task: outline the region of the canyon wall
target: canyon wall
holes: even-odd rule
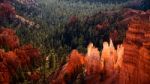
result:
[[[128,31],[126,33],[126,39],[125,39],[123,44],[124,48],[124,50],[123,63],[121,67],[119,80],[119,84],[149,84],[150,82],[150,13],[148,11],[146,12],[134,10],[134,13],[131,9],[130,12],[128,9],[128,14],[126,14],[127,17],[130,16],[128,27]]]

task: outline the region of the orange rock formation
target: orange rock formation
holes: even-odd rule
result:
[[[120,73],[119,84],[149,84],[150,82],[150,72],[149,74],[150,68],[149,69],[150,63],[150,44],[150,19],[149,21],[150,14],[149,14],[146,12],[141,11],[137,11],[133,10],[135,11],[134,13],[136,14],[132,14],[135,16],[130,17],[130,19],[127,33],[126,34],[126,38],[123,45],[124,45],[125,50],[124,52],[122,68],[121,67]],[[131,12],[130,13],[131,15]]]
[[[113,44],[111,40],[109,44],[106,42],[103,43],[103,48],[102,52],[99,52],[97,48],[92,45],[94,44],[89,44],[88,48],[87,53],[86,55],[82,55],[75,51],[72,52],[66,65],[65,65],[57,71],[55,73],[55,77],[51,75],[51,80],[49,81],[59,81],[59,83],[57,82],[50,83],[55,84],[66,84],[71,83],[67,81],[71,81],[75,84],[75,80],[71,80],[72,78],[77,79],[78,76],[72,75],[77,72],[75,71],[80,68],[82,68],[84,73],[83,80],[85,84],[136,84],[149,84],[150,82],[150,67],[149,69],[150,63],[150,15],[149,11],[145,12],[136,10],[129,9],[124,11],[124,15],[123,15],[125,18],[122,22],[128,23],[128,30],[126,33],[126,37],[123,43],[123,45],[119,45],[116,50],[113,46]],[[75,67],[78,65],[84,65],[84,67]],[[68,74],[67,78],[65,78],[65,73],[67,73]]]
[[[3,28],[5,29],[0,29],[0,47],[1,45],[0,54],[0,84],[9,84],[11,80],[11,78],[15,75],[17,75],[19,69],[20,70],[21,68],[22,72],[24,70],[29,71],[34,68],[38,67],[41,64],[39,64],[41,60],[40,53],[38,49],[32,47],[34,46],[30,45],[25,45],[21,47],[20,46],[19,40],[17,36],[15,35],[15,31],[14,31],[11,29]],[[23,73],[21,72],[20,72],[18,73]]]
[[[71,54],[69,55],[69,59],[67,63],[63,67],[58,70],[53,74],[52,74],[50,79],[50,83],[55,84],[60,84],[58,83],[65,84],[72,83],[76,81],[80,73],[85,73],[85,75],[83,79],[86,84],[92,84],[96,82],[96,84],[102,83],[107,84],[107,83],[111,83],[113,82],[112,79],[115,79],[117,75],[119,70],[121,67],[122,58],[124,49],[123,46],[118,46],[118,48],[116,51],[112,43],[112,41],[111,40],[109,45],[106,41],[105,43],[104,41],[103,48],[101,56],[99,51],[96,47],[95,48],[91,42],[88,47],[88,51],[86,55],[79,54],[77,50],[73,50]],[[104,75],[105,77],[102,76]]]

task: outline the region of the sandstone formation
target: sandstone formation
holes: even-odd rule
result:
[[[122,68],[121,67],[120,73],[119,84],[149,84],[150,82],[150,72],[149,74],[150,68],[149,69],[150,63],[150,44],[149,46],[150,40],[150,35],[149,37],[150,31],[150,19],[149,21],[150,16],[147,12],[134,10],[134,13],[132,9],[132,11],[127,10],[129,11],[125,13],[129,13],[125,15],[130,17],[128,28],[128,31],[126,33],[126,38],[123,44],[124,46],[124,52]]]
[[[103,44],[103,48],[101,53],[92,43],[88,46],[87,50],[87,54],[83,55],[82,55],[76,50],[72,52],[69,56],[69,61],[68,59],[67,64],[60,68],[50,76],[50,83],[55,84],[68,84],[72,83],[77,84],[84,84],[82,83],[89,84],[95,84],[93,83],[100,84],[149,84],[150,82],[150,67],[149,69],[150,63],[150,15],[149,11],[146,12],[137,10],[129,9],[125,9],[123,12],[123,16],[125,19],[119,24],[124,24],[128,25],[128,29],[126,33],[126,37],[124,40],[123,45],[119,45],[118,44],[117,49],[115,49],[111,40],[110,41],[109,43],[105,42]],[[68,74],[67,76],[64,74]],[[117,36],[116,34],[115,37]]]
[[[37,48],[33,48],[33,46],[29,44],[30,45],[26,45],[20,46],[19,39],[18,37],[12,29],[4,28],[2,29],[0,29],[0,84],[8,84],[13,83],[12,79],[14,79],[16,80],[14,81],[19,83],[21,80],[17,77],[21,77],[18,74],[18,73],[25,74],[25,72],[30,72],[30,70],[35,69],[40,66],[41,56],[39,50]],[[33,74],[29,74],[29,75],[32,81],[33,80],[37,80],[36,76],[38,77],[36,73],[34,71]]]
[[[110,84],[117,83],[117,80],[114,78],[117,78],[119,73],[119,70],[121,66],[122,58],[124,49],[123,46],[118,46],[117,50],[116,51],[114,47],[112,42],[111,40],[109,45],[107,42],[104,42],[103,47],[102,53],[100,52],[99,52],[98,48],[94,47],[92,43],[90,44],[89,45],[87,49],[87,54],[85,55],[80,54],[77,50],[73,50],[69,56],[68,55],[68,60],[66,64],[62,67],[61,67],[55,72],[51,75],[50,74],[49,80],[51,84],[68,84],[72,83],[79,84],[77,83],[94,84],[92,83],[101,84]]]

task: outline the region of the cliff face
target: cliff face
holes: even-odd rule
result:
[[[150,82],[150,67],[149,69],[150,63],[150,15],[147,10],[147,12],[140,11],[136,11],[134,12],[130,10],[126,15],[127,17],[130,13],[130,19],[128,23],[129,23],[128,27],[128,31],[126,33],[126,38],[123,44],[124,46],[124,50],[123,63],[120,72],[119,84],[149,84]]]

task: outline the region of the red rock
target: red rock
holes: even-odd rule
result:
[[[0,83],[3,84],[9,84],[10,80],[10,74],[9,70],[7,66],[7,62],[6,61],[4,55],[5,54],[3,50],[0,50]]]
[[[83,73],[83,72],[78,69],[84,68],[83,69],[85,76],[83,79],[86,84],[95,84],[93,83],[100,84],[150,84],[150,39],[150,31],[149,16],[148,12],[141,11],[129,9],[127,9],[123,16],[125,17],[128,24],[128,29],[126,33],[126,38],[124,39],[123,46],[118,46],[117,50],[113,47],[112,40],[109,45],[107,42],[104,42],[103,47],[101,54],[98,53],[100,53],[96,47],[95,47],[91,44],[89,45],[87,55],[82,55],[76,51],[71,51],[73,52],[69,55],[69,59],[66,64],[53,74],[51,76],[50,83],[55,84],[64,84],[68,83],[68,81],[74,82],[77,78],[78,73]],[[79,65],[83,65],[86,67],[78,67],[76,66],[81,66]],[[65,76],[66,72],[67,74],[66,79]],[[98,25],[99,29],[101,26]]]
[[[150,82],[150,72],[149,74],[150,68],[149,69],[150,64],[150,60],[149,62],[150,56],[150,52],[148,48],[149,48],[149,33],[148,33],[150,30],[149,21],[147,17],[147,13],[142,11],[140,11],[134,15],[136,15],[136,18],[132,18],[129,25],[128,30],[126,34],[126,38],[124,42],[125,52],[124,50],[123,62],[122,67],[120,71],[119,84],[149,84]]]
[[[111,38],[113,42],[117,41],[118,34],[117,30],[114,30],[114,31],[110,33],[110,38]]]
[[[40,78],[40,72],[36,71],[32,72],[30,73],[32,74],[28,74],[29,80],[36,81],[38,81]]]
[[[85,61],[85,76],[86,74],[85,79],[86,83],[91,84],[95,83],[93,82],[100,83],[100,81],[99,81],[101,77],[100,74],[102,73],[103,67],[103,63],[101,62],[100,53],[96,47],[94,47],[92,43],[90,45],[89,43],[88,49],[87,56],[86,54]]]
[[[1,30],[0,28],[0,45],[3,46],[5,47],[3,48],[7,48],[12,49],[16,48],[20,45],[18,36],[15,35],[15,31],[11,30],[13,29],[6,28],[2,28]]]
[[[64,84],[70,81],[71,81],[75,80],[71,78],[74,76],[77,76],[78,72],[79,74],[82,69],[82,65],[84,64],[84,56],[80,54],[79,53],[77,50],[73,50],[69,56],[68,57],[68,61],[62,68],[58,73],[56,70],[57,75],[56,73],[55,76],[52,77],[55,77],[50,80],[50,83],[55,84],[60,84],[58,83]]]
[[[14,75],[16,76],[18,72],[18,68],[20,70],[24,70],[31,71],[29,70],[34,69],[38,67],[41,63],[41,57],[39,49],[35,48],[34,49],[32,45],[25,45],[21,47],[19,45],[19,40],[17,36],[16,36],[14,31],[12,29],[8,29],[7,28],[3,29],[0,29],[0,45],[3,46],[9,47],[12,50],[6,50],[6,48],[5,47],[1,47],[4,49],[0,49],[0,84],[9,84],[11,80],[11,79]],[[37,74],[33,73],[31,77],[32,78],[34,79],[32,80],[37,80],[39,78]],[[21,72],[20,72],[19,73],[23,73]]]

